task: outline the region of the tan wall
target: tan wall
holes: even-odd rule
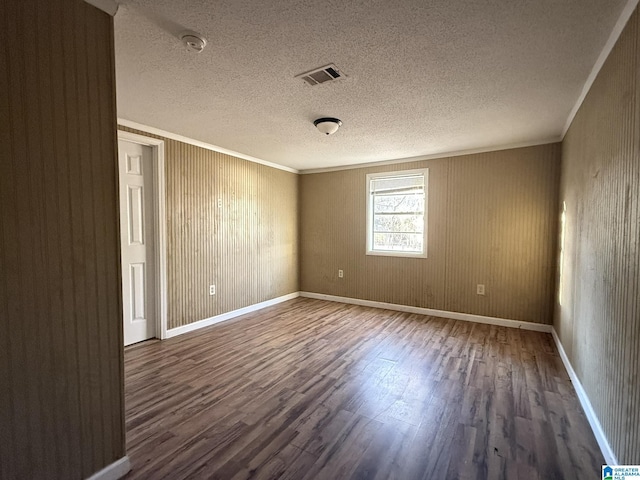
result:
[[[585,389],[615,453],[622,464],[640,464],[640,164],[638,128],[640,124],[639,21],[637,10],[626,27],[583,103],[563,142],[563,161],[560,200],[565,202],[567,207],[564,247],[562,257],[562,304],[557,306],[555,327],[572,364]]]
[[[298,175],[163,137],[165,144],[166,197],[168,256],[168,328],[174,328],[277,297],[298,291]],[[163,138],[120,126],[119,129],[157,138]],[[209,296],[209,284],[216,284],[216,296]],[[217,207],[219,197],[223,203],[222,209]]]
[[[0,479],[83,479],[124,456],[122,334],[116,177],[116,126],[112,18],[81,0],[0,1],[0,243]]]
[[[301,289],[305,291],[407,305],[541,323],[552,323],[557,221],[557,196],[560,155],[560,144],[540,146],[379,167],[301,175]],[[367,173],[418,168],[429,167],[428,236],[428,259],[373,256],[365,256],[366,220],[366,190],[365,177]],[[476,296],[476,284],[486,284],[486,296]],[[337,269],[344,269],[344,279],[338,279]]]

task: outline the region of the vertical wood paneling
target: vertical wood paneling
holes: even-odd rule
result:
[[[559,144],[540,146],[371,168],[301,175],[301,288],[305,291],[549,324],[552,320],[557,222],[557,199],[560,153]],[[428,242],[428,259],[373,256],[365,255],[366,221],[366,173],[413,169],[429,167]],[[476,296],[476,286],[480,283],[486,286],[486,296]],[[338,279],[337,269],[344,269],[344,279]]]
[[[2,333],[0,376],[0,478],[86,478],[124,455],[121,314],[115,149],[115,104],[112,18],[82,1],[30,1],[0,3],[0,104],[2,121],[0,125],[0,272],[0,326]]]
[[[124,127],[118,127],[122,130],[162,139],[165,143],[166,197],[168,250],[168,328],[174,328],[294,292],[298,291],[298,182],[297,175],[202,148]],[[216,284],[216,296],[209,296],[209,284]]]
[[[298,277],[298,207],[297,176],[280,170],[261,165],[256,165],[257,170],[256,193],[256,209],[257,219],[256,223],[257,271],[256,283],[258,295],[261,301],[283,295],[279,292],[293,292],[299,290]]]
[[[632,16],[598,76],[574,120],[564,140],[560,200],[567,203],[565,245],[562,257],[562,302],[556,306],[555,328],[586,391],[618,460],[624,464],[640,464],[640,247],[640,141],[638,129],[640,122],[640,76],[638,11]]]
[[[444,311],[465,311],[476,314],[546,323],[550,323],[553,309],[552,299],[554,286],[556,218],[559,165],[558,145],[487,153],[454,159],[449,164],[449,188],[447,198],[446,229],[448,236],[445,249],[447,279]],[[475,295],[476,284],[485,284],[486,296]]]

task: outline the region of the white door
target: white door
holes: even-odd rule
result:
[[[124,344],[128,345],[148,339],[156,336],[155,297],[155,288],[153,194],[153,167],[151,147],[119,139],[119,177],[121,245],[123,304]]]

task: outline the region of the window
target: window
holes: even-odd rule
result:
[[[377,255],[426,257],[427,248],[426,235],[427,229],[428,169],[384,173],[367,175],[367,255]]]

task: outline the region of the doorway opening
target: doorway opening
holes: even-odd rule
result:
[[[122,317],[125,346],[152,338],[166,339],[167,322],[166,273],[166,227],[165,204],[164,155],[164,141],[128,132],[118,131],[118,157],[120,214],[121,260],[123,308]]]

